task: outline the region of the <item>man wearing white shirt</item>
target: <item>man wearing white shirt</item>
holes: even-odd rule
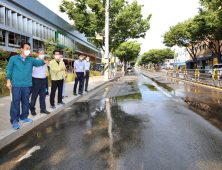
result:
[[[85,91],[88,92],[88,86],[90,71],[89,72],[90,66],[90,58],[91,57],[87,56],[85,62],[84,60],[85,64],[85,69],[86,75],[84,80],[85,86]]]
[[[74,70],[75,82],[74,86],[73,93],[76,97],[76,94],[77,96],[76,89],[79,81],[79,94],[82,95],[84,82],[85,70],[85,61],[84,63],[82,54],[79,54],[79,60],[76,60],[74,63]]]
[[[37,67],[33,66],[32,75],[32,82],[33,84],[31,89],[32,97],[31,95],[30,110],[32,115],[34,116],[36,115],[35,106],[37,97],[39,96],[40,108],[41,109],[40,112],[41,113],[49,114],[50,112],[49,113],[46,109],[45,97],[46,99],[46,84],[47,78],[46,80],[47,66],[45,65]],[[45,56],[44,50],[40,49],[39,48],[37,56],[38,55],[37,61],[38,60],[44,60],[44,56]]]

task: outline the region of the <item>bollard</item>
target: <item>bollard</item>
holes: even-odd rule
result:
[[[196,69],[195,72],[195,81],[197,82],[198,81],[199,83],[199,79],[200,73],[198,69]]]
[[[187,80],[187,70],[185,68],[184,73],[184,79]]]
[[[218,69],[217,73],[218,71],[217,80],[217,85],[220,86],[220,74]]]
[[[173,70],[171,70],[171,75],[173,78]]]
[[[179,70],[177,68],[176,73],[176,77],[179,77]]]
[[[212,79],[212,85],[215,85],[215,81],[217,80],[218,76],[217,72],[218,74],[218,70],[216,69],[213,70]]]

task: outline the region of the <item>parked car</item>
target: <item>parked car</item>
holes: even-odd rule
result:
[[[127,68],[127,73],[129,73],[133,72],[133,68],[132,67],[128,67],[130,68]]]
[[[222,77],[222,63],[218,64],[216,64],[212,67],[213,68],[209,70],[208,73],[210,77],[212,77],[213,71],[214,69],[218,69],[220,77],[221,75]]]

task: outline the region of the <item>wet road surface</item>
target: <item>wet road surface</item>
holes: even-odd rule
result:
[[[147,77],[140,74],[136,70],[134,74],[127,75],[116,82],[110,83],[104,88],[99,89],[93,94],[84,98],[51,119],[45,122],[4,149],[0,150],[0,169],[64,169],[69,170],[78,169],[102,169],[110,169],[127,170],[131,169],[160,170],[201,170],[222,169],[222,134],[220,128],[220,116],[215,116],[212,112],[211,119],[207,119],[207,113],[201,114],[201,109],[190,104],[191,103],[200,103],[220,107],[220,91],[216,91],[212,89],[197,86],[190,84],[186,84],[150,74]],[[210,91],[206,96],[206,89]]]

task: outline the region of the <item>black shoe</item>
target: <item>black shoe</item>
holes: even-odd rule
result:
[[[64,96],[67,97],[69,96]]]
[[[83,93],[81,92],[79,92],[79,95],[83,95]]]
[[[51,106],[52,110],[53,109],[57,108],[55,106]]]
[[[30,113],[34,116],[37,115],[35,111],[34,111]]]
[[[65,103],[63,102],[59,102],[61,103],[57,103],[57,105],[65,105]]]
[[[44,111],[40,111],[40,113],[50,114],[50,112],[46,110]]]
[[[75,92],[73,95],[77,96],[77,94]]]
[[[84,91],[88,92],[90,91],[86,90]]]

